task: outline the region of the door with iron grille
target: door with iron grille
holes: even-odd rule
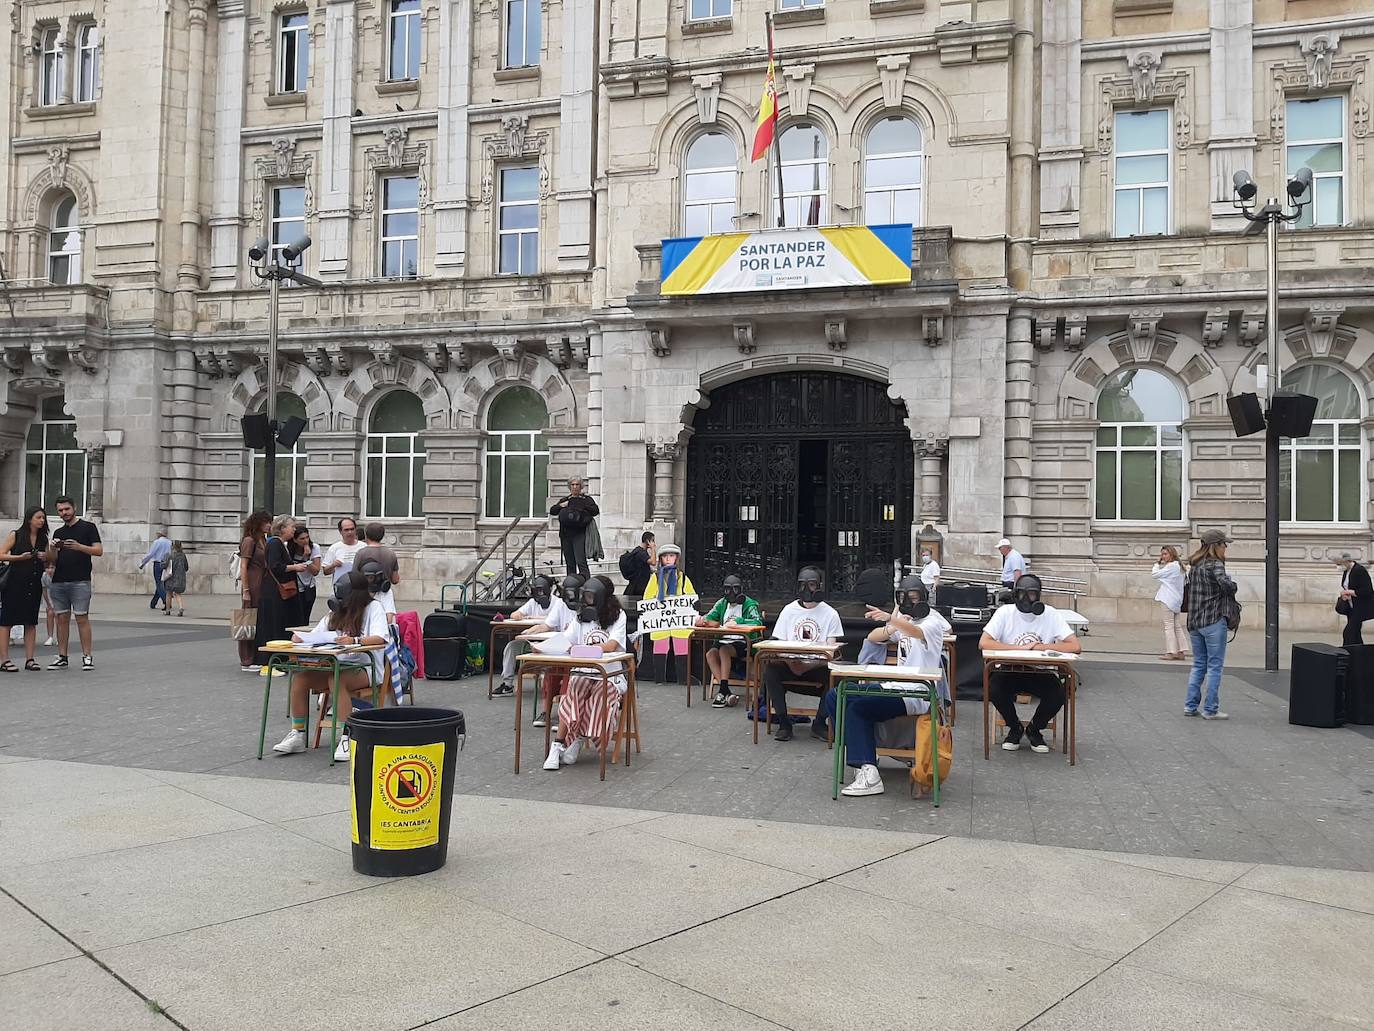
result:
[[[889,399],[884,384],[845,374],[806,371],[762,375],[713,389],[709,406],[697,413],[688,449],[686,524],[687,564],[701,593],[715,593],[726,575],[737,572],[758,596],[790,596],[799,566],[812,563],[825,570],[830,593],[843,597],[851,592],[861,569],[908,560],[913,498],[913,445],[905,425],[906,407]]]

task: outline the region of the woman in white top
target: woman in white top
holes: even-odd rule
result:
[[[314,632],[333,632],[335,645],[385,645],[389,632],[385,610],[369,593],[366,578],[359,572],[350,572],[342,577],[336,577],[335,601],[330,603],[332,611],[319,622]],[[311,694],[326,694],[333,689],[333,673],[327,665],[318,670],[297,671],[292,678],[290,693],[291,732],[273,749],[282,754],[302,753],[306,750],[307,703]],[[364,696],[370,695],[372,684],[383,682],[383,651],[340,655],[340,664],[348,668],[341,673],[337,718],[342,725],[356,703],[360,709],[370,707],[370,701],[363,701]],[[347,761],[349,744],[346,733],[340,738],[335,755],[336,760]],[[293,640],[299,643],[302,636],[293,633]]]
[[[1164,628],[1165,653],[1160,657],[1167,660],[1182,660],[1186,658],[1185,642],[1187,635],[1180,615],[1186,574],[1177,549],[1166,544],[1161,549],[1158,562],[1153,566],[1151,575],[1160,584],[1155,599],[1159,606]]]
[[[543,768],[551,771],[576,762],[583,739],[601,740],[613,731],[619,718],[622,696],[628,688],[622,666],[614,669],[608,698],[599,670],[573,670],[566,689],[559,698],[559,729]],[[617,599],[602,578],[595,576],[587,581],[581,592],[581,608],[575,621],[562,631],[554,649],[588,646],[596,648],[603,654],[626,651],[626,618]]]

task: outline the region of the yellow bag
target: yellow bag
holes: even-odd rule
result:
[[[915,761],[910,772],[912,784],[926,790],[931,788],[934,780],[931,765],[931,716],[927,714],[918,717],[916,723]],[[939,778],[942,786],[945,782],[952,764],[953,743],[952,728],[943,722],[939,727],[938,746]]]

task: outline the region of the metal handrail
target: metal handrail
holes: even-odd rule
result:
[[[495,553],[498,548],[504,548],[510,535],[525,517],[516,517],[497,540],[492,544],[485,554],[478,558],[468,574],[461,583],[464,588],[470,589],[474,583],[483,566]],[[505,554],[503,550],[503,566]]]
[[[1071,608],[1077,609],[1079,596],[1086,593],[1089,585],[1087,581],[1064,577],[1043,575],[1036,572],[1046,592],[1069,595],[1071,602]],[[1002,585],[1001,570],[990,572],[986,570],[963,567],[941,566],[941,579],[955,579],[997,587]],[[908,571],[919,574],[920,566],[905,566]]]

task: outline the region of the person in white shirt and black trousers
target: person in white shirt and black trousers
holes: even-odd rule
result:
[[[1374,617],[1374,588],[1369,571],[1362,565],[1354,560],[1350,553],[1344,552],[1336,562],[1343,569],[1341,588],[1335,610],[1347,618],[1342,637],[1342,647],[1362,646],[1362,622]]]

